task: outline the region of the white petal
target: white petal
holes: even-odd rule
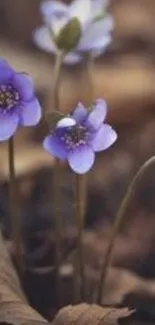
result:
[[[43,26],[34,31],[33,38],[37,46],[46,52],[56,54],[57,52],[57,48],[55,44],[52,39],[52,37],[47,27]],[[73,52],[69,52],[64,58],[64,63],[68,65],[73,65],[81,61],[82,59],[81,55]]]
[[[112,30],[114,25],[113,20],[113,19],[109,14],[107,17],[97,22],[91,24],[90,26],[83,34],[78,45],[78,50],[81,51],[88,51],[92,49],[94,44],[99,40],[104,37],[107,37]]]
[[[97,16],[101,14],[102,11],[103,13],[106,9],[108,5],[109,1],[110,0],[94,0],[90,1],[92,2],[92,17],[93,19]]]
[[[93,48],[93,49],[98,50],[102,49],[100,50],[102,51],[110,44],[111,40],[111,36],[110,35],[108,36],[104,36],[99,39],[94,43]]]
[[[67,54],[64,59],[64,63],[68,65],[73,65],[81,61],[82,60],[82,56],[73,52],[71,52]]]
[[[60,31],[68,22],[70,18],[69,14],[69,10],[67,9],[70,7],[60,2],[54,1],[44,1],[41,5],[41,12],[43,16],[44,21],[51,29],[52,33],[56,36],[58,35]]]
[[[92,7],[91,0],[74,0],[71,4],[69,9],[71,17],[76,17],[78,18],[80,22],[82,27],[85,28],[85,27],[91,19],[91,11]]]
[[[66,12],[68,10],[68,6],[65,4],[59,1],[54,1],[48,0],[50,1],[43,1],[40,6],[40,10],[42,15],[48,18],[48,17],[52,17],[53,14],[57,12],[59,13],[60,12]]]
[[[96,58],[103,54],[107,48],[108,46],[111,42],[111,38],[112,39],[109,35],[109,37],[105,37],[103,38],[99,41],[94,44],[92,49],[91,52],[92,58]]]
[[[72,118],[68,117],[66,117],[62,119],[57,123],[56,127],[62,127],[60,128],[67,127],[68,127],[76,125],[76,121]]]
[[[47,27],[43,26],[35,30],[33,34],[33,38],[37,46],[43,50],[50,53],[56,53],[57,51],[56,45],[55,44],[52,39],[52,37]]]

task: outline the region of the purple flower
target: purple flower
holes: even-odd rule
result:
[[[45,138],[43,143],[44,149],[48,151],[52,155],[60,159],[68,160],[69,164],[71,168],[75,173],[82,174],[86,173],[93,165],[95,160],[95,152],[99,152],[105,150],[111,146],[117,139],[117,135],[110,125],[103,123],[107,113],[107,107],[105,101],[99,98],[95,103],[90,113],[81,103],[79,103],[71,116],[66,118],[61,119],[57,124],[55,129]]]
[[[16,73],[9,65],[4,59],[0,59],[0,142],[9,139],[16,131],[19,126],[29,126],[36,125],[39,121],[41,117],[41,108],[39,103],[34,94],[34,89],[33,84],[31,78],[27,75],[23,73]]]
[[[41,27],[35,30],[33,35],[35,43],[43,50],[47,52],[56,54],[59,50],[56,44],[56,39],[59,35],[68,22],[70,22],[72,18],[77,18],[80,24],[81,35],[76,46],[75,47],[72,52],[67,53],[64,58],[64,63],[69,64],[75,64],[83,59],[83,53],[90,53],[94,57],[101,55],[109,44],[111,40],[111,31],[113,30],[114,24],[112,16],[108,14],[106,9],[108,2],[107,0],[75,0],[69,5],[63,3],[60,1],[48,0],[41,3],[41,12],[45,24]],[[83,8],[83,1],[85,6]]]

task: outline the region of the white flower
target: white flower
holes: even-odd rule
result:
[[[40,7],[44,22],[44,25],[34,31],[34,40],[37,45],[42,49],[47,52],[56,54],[58,50],[58,45],[57,40],[63,32],[67,26],[71,26],[70,23],[76,20],[79,25],[75,25],[79,28],[79,38],[76,32],[76,46],[74,43],[71,53],[70,51],[65,55],[64,62],[68,64],[74,64],[82,60],[82,54],[87,53],[91,53],[95,57],[101,55],[111,40],[110,34],[113,29],[114,24],[112,16],[107,13],[108,0],[74,0],[69,6],[59,1],[49,0],[42,2]]]

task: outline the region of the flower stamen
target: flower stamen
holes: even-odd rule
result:
[[[12,85],[7,85],[3,84],[1,85],[0,86],[0,110],[4,112],[8,112],[9,111],[13,108],[18,104],[20,100],[20,96],[18,91],[15,89],[14,89]]]
[[[79,125],[76,125],[76,126],[69,128],[68,129],[64,135],[61,138],[65,143],[68,149],[73,149],[79,147],[81,145],[85,145],[87,142],[89,134],[88,130],[84,127]]]

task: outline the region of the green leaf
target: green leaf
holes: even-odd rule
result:
[[[57,111],[52,111],[54,112],[49,112],[45,114],[45,119],[48,124],[50,128],[54,128],[60,119],[64,118],[65,116],[66,115],[61,112]]]
[[[55,40],[56,43],[58,48],[65,51],[66,52],[68,52],[74,48],[77,44],[80,38],[81,34],[81,26],[79,20],[76,18],[74,18],[70,20],[68,24],[65,25],[65,26],[60,32],[58,36]]]

